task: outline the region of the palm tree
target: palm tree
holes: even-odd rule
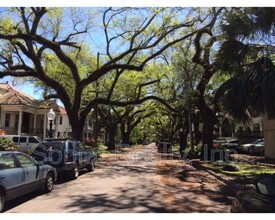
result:
[[[216,58],[217,63],[221,71],[229,73],[232,77],[227,81],[220,88],[223,92],[220,100],[222,107],[234,117],[240,121],[247,121],[250,115],[261,112],[266,112],[269,114],[274,114],[275,106],[275,85],[274,46],[275,40],[274,36],[275,16],[275,8],[239,8],[228,13],[226,20],[222,25],[226,40],[222,44]]]

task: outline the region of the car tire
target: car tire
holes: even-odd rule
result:
[[[75,163],[74,168],[71,172],[70,178],[71,177],[73,179],[77,179],[79,175],[79,166],[80,165],[76,164]]]
[[[249,148],[248,150],[248,154],[253,154],[253,152],[252,148]]]
[[[48,193],[52,191],[53,190],[54,180],[54,174],[52,173],[48,173],[46,179],[45,184],[43,188],[44,193]]]
[[[89,172],[90,172],[94,171],[95,167],[95,164],[92,160],[91,162],[87,168]]]

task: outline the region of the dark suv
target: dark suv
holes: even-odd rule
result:
[[[85,168],[89,171],[93,171],[95,167],[95,162],[96,158],[95,154],[91,151],[86,150],[83,143],[81,142],[70,140],[64,141],[53,141],[41,143],[34,148],[32,155],[34,159],[41,163],[49,164],[56,168],[57,172],[66,172],[70,177],[74,179],[78,178],[79,174],[79,170]]]

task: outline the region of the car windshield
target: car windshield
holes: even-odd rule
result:
[[[40,143],[43,142],[42,139],[41,139],[38,137],[36,137],[36,140],[40,142]]]

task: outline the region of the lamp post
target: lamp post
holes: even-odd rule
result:
[[[55,118],[55,111],[54,113],[53,109],[50,109],[48,113],[47,112],[47,117],[49,121],[50,130],[49,133],[49,137],[50,139],[53,138],[53,134],[52,129],[53,121]]]

